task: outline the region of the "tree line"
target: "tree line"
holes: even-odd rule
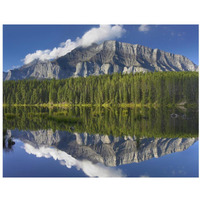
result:
[[[86,77],[71,78],[59,80],[51,79],[53,80],[32,80],[4,81],[3,86],[3,104],[44,104],[49,103],[54,104],[58,103],[77,104],[127,104],[131,103],[138,104],[155,104],[162,105],[183,103],[192,104],[198,104],[198,72],[151,72],[147,73],[123,74],[116,73],[111,75],[90,76]]]

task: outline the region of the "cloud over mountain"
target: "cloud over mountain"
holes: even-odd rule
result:
[[[93,43],[100,43],[106,40],[116,39],[121,37],[125,31],[125,30],[122,26],[118,25],[110,26],[112,25],[100,25],[99,27],[95,28],[93,28],[88,31],[80,38],[79,37],[74,41],[73,42],[70,38],[60,44],[59,47],[54,47],[51,51],[50,49],[42,50],[37,50],[37,51],[33,53],[27,54],[23,60],[25,65],[31,62],[35,59],[46,60],[53,59],[64,55],[68,53],[74,49],[79,46],[83,46],[85,47],[89,46]]]

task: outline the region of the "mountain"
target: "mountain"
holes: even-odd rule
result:
[[[195,138],[145,138],[137,139],[137,138],[128,136],[118,137],[97,134],[93,135],[86,133],[72,133],[64,131],[43,130],[33,131],[20,131],[16,129],[14,130],[8,130],[8,136],[23,141],[24,144],[28,144],[38,151],[41,149],[47,148],[55,148],[55,150],[64,152],[79,160],[86,160],[90,161],[94,163],[101,163],[107,166],[116,166],[124,164],[135,163],[141,162],[147,160],[160,157],[171,153],[180,152],[185,150],[194,144],[198,140]],[[41,156],[43,152],[41,150],[40,155]]]
[[[3,76],[4,80],[14,80],[34,78],[39,79],[61,79],[70,77],[74,77],[105,74],[110,74],[116,72],[127,73],[131,73],[153,71],[198,71],[198,66],[184,56],[170,53],[162,51],[158,49],[152,49],[141,45],[135,44],[131,44],[114,41],[106,41],[99,45],[93,44],[87,48],[79,47],[67,54],[52,61],[47,60],[45,61],[36,60],[17,69],[11,70],[8,72],[4,72]]]

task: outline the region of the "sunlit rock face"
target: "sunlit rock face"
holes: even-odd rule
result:
[[[47,61],[34,60],[34,61],[17,69],[11,70],[3,74],[3,80],[14,80],[31,78],[44,79],[61,79],[71,77],[77,77],[81,76],[85,77],[90,75],[111,74],[116,72],[127,73],[145,72],[152,71],[198,71],[198,66],[184,56],[170,53],[157,49],[152,49],[141,45],[135,44],[131,44],[114,41],[106,41],[99,45],[94,44],[86,48],[80,47],[75,49],[69,53],[52,61],[47,60]]]
[[[60,151],[65,152],[75,158],[79,160],[86,160],[90,161],[94,163],[102,163],[107,166],[114,166],[131,163],[135,162],[136,163],[151,159],[152,158],[157,158],[169,154],[176,152],[184,151],[196,142],[198,140],[195,138],[148,138],[138,139],[134,137],[130,137],[126,136],[122,137],[116,137],[105,135],[91,135],[87,133],[72,133],[64,131],[41,130],[37,131],[28,131],[8,130],[8,135],[14,138],[19,139],[25,143],[30,145],[36,149],[53,147]]]

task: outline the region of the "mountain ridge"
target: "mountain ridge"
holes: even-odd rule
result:
[[[198,71],[198,66],[190,60],[184,56],[163,51],[164,50],[154,49],[137,44],[131,44],[109,40],[99,44],[95,44],[95,43],[88,47],[78,47],[73,50],[65,55],[55,59],[51,61],[49,60],[42,61],[38,59],[31,62],[19,68],[12,70],[3,73],[3,80],[16,80],[32,78],[41,79],[62,79],[72,77],[77,77],[81,76],[85,77],[90,75],[111,74],[116,72],[119,73],[132,73],[141,72],[168,71]]]

